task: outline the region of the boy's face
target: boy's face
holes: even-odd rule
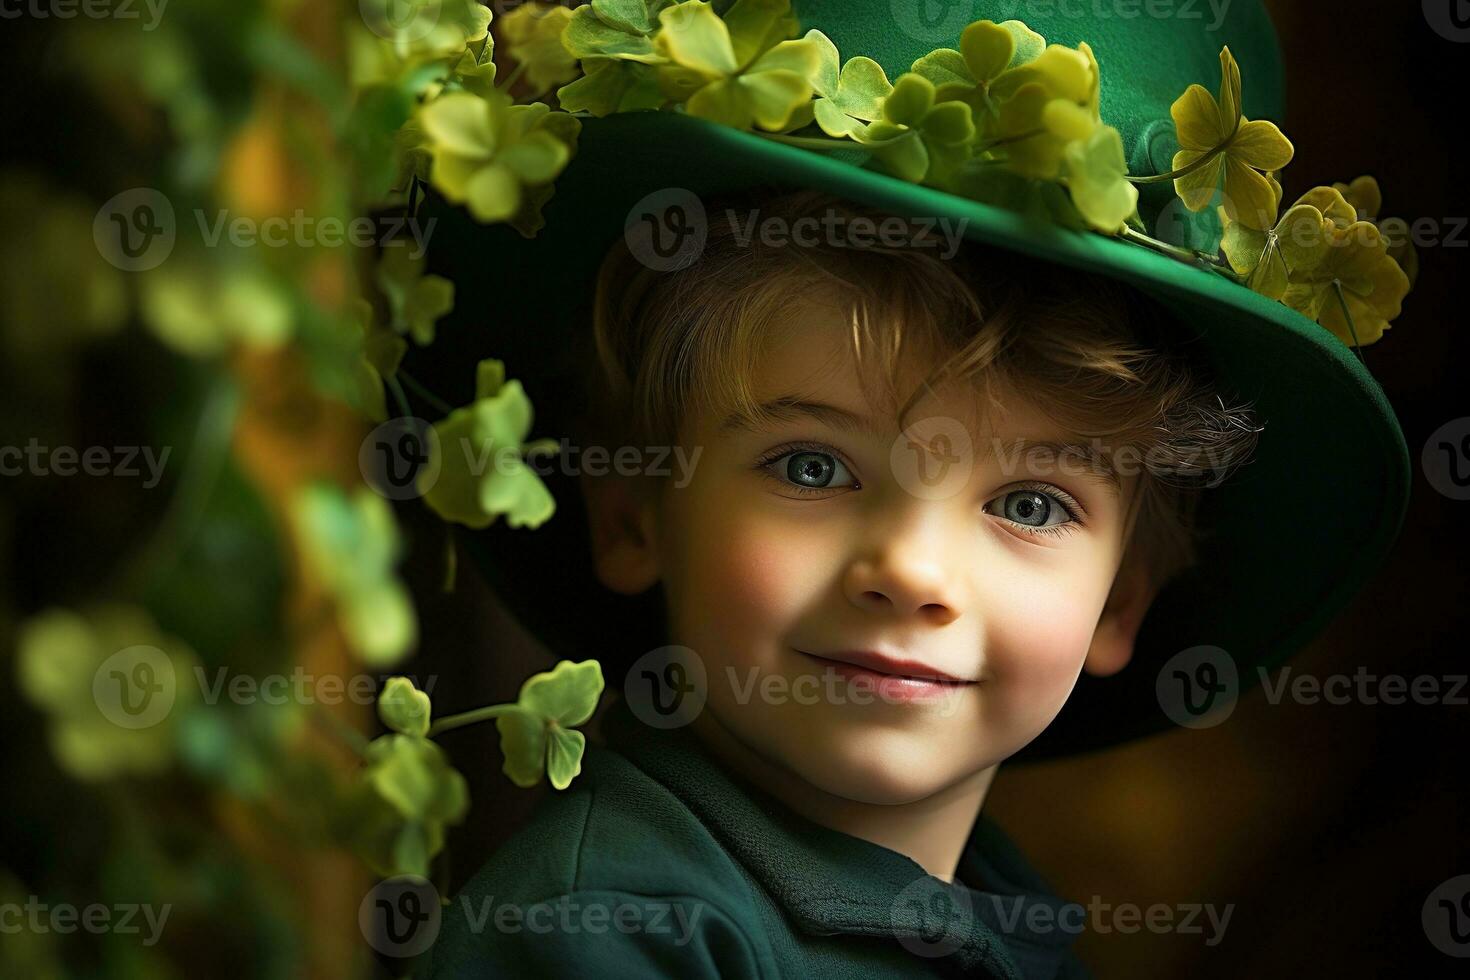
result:
[[[1040,451],[1017,454],[1014,448],[1075,441],[1014,392],[1003,394],[1004,411],[993,410],[966,381],[942,390],[909,411],[907,433],[866,399],[839,312],[808,300],[767,350],[753,386],[761,404],[784,398],[831,407],[813,414],[796,410],[773,428],[745,428],[708,414],[686,419],[680,442],[703,450],[688,485],[663,489],[650,538],[669,607],[670,642],[695,650],[707,672],[707,718],[767,760],[829,793],[868,803],[903,803],[923,798],[1001,762],[1035,738],[1058,714],[1083,668],[1123,554],[1130,481],[1114,487],[1102,469]],[[837,663],[861,650],[911,662],[898,673],[930,676],[929,684],[881,672],[856,672]],[[898,391],[909,392],[933,365],[910,363]],[[1105,653],[1093,668],[1101,674],[1122,665]]]

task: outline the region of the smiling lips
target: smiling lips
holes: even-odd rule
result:
[[[806,654],[836,673],[869,686],[884,700],[899,702],[923,701],[951,695],[977,682],[956,677],[921,663],[895,658],[869,651],[843,651],[826,655]]]

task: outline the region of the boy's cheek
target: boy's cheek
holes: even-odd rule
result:
[[[784,540],[756,529],[748,529],[719,547],[710,555],[711,579],[718,584],[718,593],[710,607],[719,609],[728,635],[745,634],[769,643],[789,634],[799,610],[809,607],[818,599],[824,575],[820,557],[794,544],[789,538]]]
[[[732,520],[729,516],[691,527],[685,539],[689,544],[679,571],[683,586],[678,590],[676,618],[688,628],[690,641],[700,638],[721,648],[723,656],[743,663],[769,658],[794,626],[799,613],[819,602],[824,582],[831,582],[831,570],[825,567],[821,553],[792,538],[790,525],[779,526],[748,518]],[[700,650],[697,642],[688,643],[705,657],[716,651]]]
[[[988,668],[992,681],[992,695],[1001,698],[1019,715],[1017,721],[1024,725],[1044,727],[1060,709],[1076,683],[1091,643],[1103,600],[1100,596],[1071,592],[1075,599],[1066,602],[1068,591],[1063,587],[1045,595],[1017,596],[1014,603],[1002,603],[992,615]]]

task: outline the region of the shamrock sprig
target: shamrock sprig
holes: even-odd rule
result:
[[[503,362],[489,358],[478,365],[475,400],[434,425],[440,466],[426,468],[419,477],[425,503],[445,520],[478,529],[487,526],[502,515],[512,527],[537,527],[553,515],[556,501],[525,460],[526,456],[556,447],[551,439],[525,444],[533,419],[531,404],[518,380],[506,380]]]
[[[538,784],[545,777],[557,791],[565,789],[580,771],[586,736],[576,729],[594,713],[604,685],[599,663],[593,660],[576,663],[561,660],[553,670],[534,675],[523,684],[516,702],[493,705],[432,721],[432,700],[407,677],[388,678],[377,701],[378,716],[390,732],[370,742],[363,753],[363,765],[341,808],[344,833],[357,851],[380,875],[428,874],[430,861],[443,849],[445,827],[461,822],[469,805],[465,781],[432,738],[448,731],[494,718],[500,733],[504,774],[524,789]]]
[[[426,737],[431,706],[428,695],[418,690],[408,678],[394,677],[387,681],[378,699],[378,714],[390,732],[371,741],[363,751],[363,765],[340,806],[342,833],[357,853],[381,876],[411,874],[427,877],[431,859],[443,849],[445,826],[461,823],[468,808],[468,790],[463,776],[453,768],[442,749]]]

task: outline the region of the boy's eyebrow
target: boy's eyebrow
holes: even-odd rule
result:
[[[837,429],[860,432],[880,436],[887,432],[876,420],[840,407],[820,402],[810,401],[794,396],[783,396],[762,403],[758,406],[759,410],[783,422],[811,419]],[[741,429],[756,431],[759,427],[759,421],[737,410],[725,418],[721,426],[722,431]]]
[[[1121,496],[1123,488],[1120,476],[1107,457],[1094,446],[1086,443],[1018,438],[1006,440],[994,437],[991,441],[992,454],[1001,460],[1002,470],[1009,476],[1022,457],[1035,463],[1057,465],[1068,458],[1077,462],[1081,471],[1070,474],[1092,479],[1116,496]]]
[[[1088,443],[1016,438],[1006,440],[994,436],[990,441],[991,455],[1000,460],[1003,471],[1009,476],[1021,464],[1021,457],[1034,463],[1058,465],[1065,459],[1079,464],[1080,472],[1072,474],[1091,479],[1116,496],[1121,496],[1123,488],[1119,474],[1102,452]],[[886,436],[888,432],[873,419],[840,407],[795,396],[783,396],[760,404],[759,409],[781,422],[812,419],[837,429]],[[740,429],[757,432],[760,424],[753,418],[738,411],[726,416],[721,425],[722,432]]]

